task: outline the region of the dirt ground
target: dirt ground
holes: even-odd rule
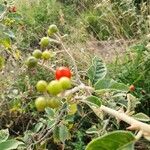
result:
[[[129,41],[123,39],[117,40],[111,41],[113,40],[107,41],[99,41],[95,39],[92,39],[86,43],[86,47],[88,50],[89,51],[93,53],[102,57],[105,61],[109,62],[113,61],[116,57],[123,55],[128,48],[135,42],[135,40]]]

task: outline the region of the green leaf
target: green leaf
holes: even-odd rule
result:
[[[4,9],[5,11],[4,5],[0,4],[0,14],[3,13]]]
[[[53,118],[55,114],[54,112],[55,111],[48,107],[44,109],[46,110],[45,111],[48,116],[48,117],[52,117]]]
[[[6,35],[10,38],[15,39],[15,36],[13,32],[9,30],[8,31],[3,33]]]
[[[87,145],[86,150],[123,150],[123,149],[125,150],[125,146],[126,148],[127,146],[132,144],[133,145],[135,141],[135,137],[134,136],[131,132],[125,131],[116,131],[112,132],[101,137],[97,138],[93,140]],[[133,150],[133,149],[134,148],[130,149]]]
[[[0,143],[1,143],[7,140],[9,136],[9,130],[7,129],[2,129],[4,130],[0,130]]]
[[[130,144],[126,145],[123,147],[118,150],[134,150],[134,143],[133,142]]]
[[[79,115],[82,116],[84,115],[84,111],[81,105],[78,104],[77,106],[78,112]]]
[[[42,128],[44,124],[41,122],[40,122],[36,124],[34,128],[34,132],[39,132],[41,128]]]
[[[11,19],[16,20],[14,21],[19,21],[23,18],[22,17],[20,14],[16,13],[10,13],[9,15],[8,13],[8,17]]]
[[[48,128],[53,128],[51,127],[55,124],[55,120],[48,120],[47,123]]]
[[[128,91],[128,86],[122,83],[119,83],[115,81],[112,79],[101,79],[103,80],[99,80],[95,85],[95,90],[105,90],[103,89],[107,90],[111,90],[124,91]]]
[[[92,106],[99,107],[101,106],[101,102],[99,98],[95,96],[89,96],[88,98],[87,96],[87,101],[86,101],[88,105]]]
[[[13,139],[12,140],[8,140],[4,142],[0,143],[0,150],[10,150],[17,149],[18,146],[24,144],[24,143]]]
[[[59,128],[59,138],[62,143],[66,142],[64,141],[68,139],[69,139],[69,133],[68,128],[64,125],[62,124]]]
[[[149,122],[150,121],[150,117],[143,113],[138,113],[132,116],[133,117],[138,120],[141,121],[145,122]]]
[[[54,142],[59,142],[59,128],[60,127],[56,126],[53,131],[53,136]]]
[[[98,133],[98,128],[97,130],[96,126],[93,126],[87,130],[86,133],[89,134],[93,134]]]
[[[107,72],[107,70],[106,66],[103,62],[102,60],[97,57],[95,57],[92,62],[92,64],[88,70],[88,76],[92,84],[95,84],[98,80],[102,79],[106,76]]]

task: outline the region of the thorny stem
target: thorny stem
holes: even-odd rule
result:
[[[142,131],[138,133],[141,134],[145,136],[146,138],[146,136],[150,136],[150,125],[139,121],[135,119],[134,118],[129,116],[125,113],[124,112],[120,112],[110,108],[103,105],[102,104],[100,108],[91,107],[95,113],[99,116],[98,114],[102,112],[100,111],[102,111],[111,115],[129,124],[131,126],[126,129],[133,130]],[[93,90],[93,88],[86,86],[82,87],[80,84],[79,86],[74,88],[74,89],[67,91],[66,92],[63,96],[68,96],[68,95],[78,91],[81,89],[87,88]],[[88,97],[84,96],[85,97],[81,96],[82,99],[81,102],[87,103],[86,98]]]
[[[150,136],[150,125],[147,124],[139,121],[133,118],[122,112],[119,112],[108,107],[102,105],[100,108],[101,109],[96,109],[94,110],[99,112],[100,110],[104,111],[104,112],[109,114],[131,125],[129,126],[131,127],[126,128],[130,130],[135,130],[142,131],[143,135],[146,136]]]

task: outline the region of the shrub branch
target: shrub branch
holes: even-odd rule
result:
[[[129,116],[125,113],[124,112],[120,112],[110,108],[103,105],[102,104],[100,108],[98,108],[92,107],[92,108],[97,115],[101,113],[101,111],[102,111],[109,114],[110,115],[114,116],[114,117],[127,123],[130,125],[127,129],[130,130],[138,130],[140,134],[144,135],[144,137],[149,137],[150,135],[150,125],[139,121],[130,116]],[[80,84],[82,85],[79,85],[79,86],[67,91],[64,94],[63,92],[63,96],[69,96],[69,95],[81,90],[81,89],[84,90],[93,90],[91,91],[95,90],[91,87],[87,86]],[[84,96],[81,96],[82,100],[80,101],[86,103],[86,98],[88,97]]]

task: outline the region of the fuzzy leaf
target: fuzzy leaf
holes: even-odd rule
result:
[[[62,143],[66,142],[64,141],[68,139],[69,139],[69,133],[68,128],[64,125],[62,124],[59,128],[59,138]]]
[[[146,122],[150,121],[150,117],[142,113],[138,113],[132,116],[134,117],[134,118],[140,121],[142,121]]]
[[[122,83],[119,83],[115,81],[112,79],[101,79],[103,80],[98,80],[98,81],[95,85],[95,89],[98,90],[111,90],[124,91],[128,91],[128,86]]]
[[[125,148],[127,148],[128,145],[128,148],[130,147],[130,149],[127,150],[133,150],[133,145],[135,141],[135,137],[134,136],[131,132],[123,131],[115,131],[113,132],[112,132],[101,137],[97,138],[93,140],[87,145],[86,150],[125,150]],[[132,145],[132,147],[130,146],[129,145]]]
[[[107,70],[106,66],[103,62],[102,60],[97,57],[95,57],[92,62],[92,64],[89,69],[88,72],[88,76],[92,84],[95,84],[98,80],[102,79],[106,76],[107,72]]]
[[[0,150],[10,150],[17,149],[18,146],[24,144],[24,143],[13,139],[12,140],[8,140],[4,142],[0,143]]]
[[[0,143],[1,143],[7,140],[9,136],[9,132],[8,129],[2,129],[4,130],[0,130]]]
[[[99,107],[101,106],[101,102],[99,98],[95,96],[89,96],[88,98],[87,96],[87,101],[86,101],[88,105],[92,106]]]
[[[40,122],[36,124],[34,128],[34,132],[39,132],[41,128],[42,128],[44,124],[41,122]]]

